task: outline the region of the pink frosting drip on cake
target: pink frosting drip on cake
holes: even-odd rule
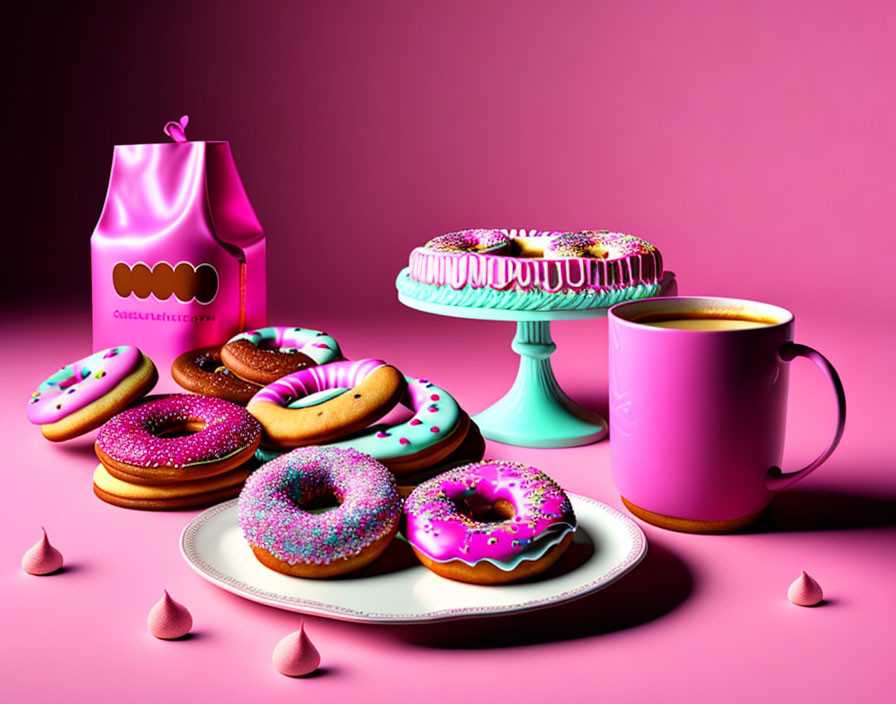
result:
[[[525,291],[540,289],[550,293],[562,291],[603,290],[639,284],[655,284],[662,278],[663,269],[661,256],[658,250],[647,242],[637,237],[615,233],[589,231],[581,234],[600,241],[607,251],[607,258],[575,257],[555,259],[518,257],[469,251],[440,251],[427,246],[415,248],[409,258],[409,277],[417,282],[438,286],[449,286],[457,291],[468,286],[475,289],[488,287],[497,290],[515,289]],[[552,231],[528,233],[523,236],[552,239],[565,236]]]

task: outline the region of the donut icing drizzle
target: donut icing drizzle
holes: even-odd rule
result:
[[[402,423],[390,426],[376,426],[368,431],[354,436],[349,439],[328,444],[329,447],[354,448],[379,460],[395,459],[419,452],[444,440],[454,431],[460,418],[461,410],[455,399],[444,390],[425,379],[406,377],[408,382],[407,391],[402,403],[415,412],[413,417]]]
[[[413,546],[435,562],[458,560],[470,566],[486,561],[505,571],[512,571],[524,560],[538,560],[576,528],[576,519],[569,499],[556,482],[539,470],[520,464],[508,462],[483,462],[463,466],[444,473],[419,485],[406,500],[407,536]],[[500,501],[506,501],[512,508],[513,516],[500,522],[487,522],[475,519],[478,513]]]

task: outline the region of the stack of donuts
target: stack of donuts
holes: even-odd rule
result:
[[[448,392],[424,378],[406,376],[393,367],[378,359],[344,360],[338,341],[324,332],[296,327],[267,327],[237,335],[220,348],[203,348],[182,354],[172,365],[172,378],[190,392],[222,398],[245,405],[263,426],[262,447],[256,457],[264,462],[296,447],[318,445],[356,449],[382,462],[397,477],[401,495],[407,495],[415,485],[445,468],[461,462],[482,459],[486,445],[478,428]],[[397,423],[375,424],[400,405],[413,415]]]
[[[122,507],[153,510],[192,508],[208,505],[237,495],[256,464],[253,457],[261,438],[261,426],[243,407],[220,398],[183,394],[144,398],[159,378],[155,365],[135,346],[120,346],[102,350],[60,369],[37,387],[28,403],[28,417],[49,440],[60,441],[72,439],[100,427],[94,447],[101,462],[94,472],[94,493],[106,502]]]
[[[450,394],[427,379],[407,376],[379,359],[343,360],[337,342],[325,334],[298,328],[269,328],[237,336],[220,350],[204,349],[180,356],[199,370],[175,375],[180,380],[206,377],[205,393],[145,397],[157,380],[155,365],[135,347],[112,347],[68,365],[41,384],[29,400],[28,415],[52,441],[75,437],[101,425],[94,447],[100,462],[94,473],[94,493],[107,503],[128,508],[158,510],[201,507],[239,495],[238,523],[255,556],[270,569],[300,577],[326,577],[359,570],[385,552],[397,532],[404,511],[404,534],[423,565],[443,577],[472,583],[497,584],[532,577],[550,568],[571,544],[576,521],[570,500],[555,482],[537,469],[507,462],[481,462],[485,446],[479,430]],[[400,405],[406,417],[393,423],[378,422]],[[250,383],[258,389],[236,403],[235,393]]]
[[[209,505],[236,496],[251,473],[258,466],[253,459],[261,437],[261,426],[243,407],[222,399],[189,394],[174,394],[151,398],[114,416],[101,427],[95,443],[95,450],[101,462],[94,472],[94,494],[108,503],[126,508],[156,510],[194,508]]]
[[[381,360],[369,359],[332,362],[296,372],[271,383],[252,398],[246,409],[262,424],[263,432],[261,459],[269,460],[293,448],[313,445],[360,451],[385,465],[396,476],[401,494],[406,496],[413,487],[449,466],[483,458],[485,442],[478,428],[450,394],[427,379],[407,376]],[[413,415],[393,423],[375,423],[400,404]]]
[[[342,359],[342,354],[337,341],[324,332],[297,327],[270,326],[238,334],[221,347],[205,347],[185,352],[174,360],[171,370],[172,377],[182,388],[194,393],[221,398],[245,406],[252,397],[266,385],[288,374],[316,365]]]

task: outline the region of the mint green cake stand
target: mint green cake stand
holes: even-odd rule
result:
[[[400,302],[409,307],[433,314],[470,319],[517,322],[517,329],[511,347],[520,357],[519,371],[511,389],[502,399],[473,417],[485,437],[498,442],[523,447],[552,448],[584,445],[602,440],[608,433],[607,423],[601,416],[574,403],[561,389],[552,370],[550,357],[557,348],[550,335],[550,322],[556,320],[593,319],[607,316],[607,307],[570,311],[518,311],[461,307],[425,302],[398,294]]]
[[[515,383],[502,399],[473,417],[485,437],[498,442],[521,447],[552,448],[579,446],[601,441],[608,435],[608,424],[600,415],[575,404],[561,389],[553,373],[550,358],[557,348],[550,335],[550,322],[556,320],[580,320],[606,317],[608,307],[561,311],[522,311],[461,307],[422,301],[399,294],[398,299],[406,306],[433,314],[469,319],[516,322],[517,328],[511,347],[521,358]],[[657,296],[677,295],[677,281],[673,272],[665,271]]]

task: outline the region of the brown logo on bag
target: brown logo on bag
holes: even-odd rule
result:
[[[130,266],[123,262],[118,262],[114,267],[112,273],[113,284],[116,292],[121,298],[127,298],[132,294],[139,299],[146,299],[152,294],[157,300],[164,301],[174,295],[182,302],[186,303],[194,299],[204,305],[214,300],[218,290],[218,274],[214,267],[206,262],[195,267],[187,262],[181,262],[174,267],[166,262],[158,262],[151,269],[146,264],[140,263]]]

